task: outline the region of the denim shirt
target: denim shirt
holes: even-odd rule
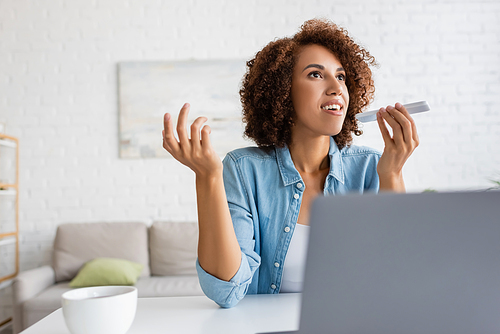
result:
[[[269,152],[253,146],[229,152],[223,162],[224,169],[223,176],[225,189],[230,212],[237,239],[240,245],[242,258],[239,269],[230,281],[223,281],[204,271],[197,260],[196,266],[201,287],[206,295],[222,307],[232,307],[247,294],[279,293],[286,254],[297,222],[305,185],[291,158],[290,152],[287,147],[273,149]],[[378,192],[379,181],[376,169],[381,154],[373,149],[365,147],[353,146],[339,150],[332,136],[330,140],[329,156],[330,160],[330,170],[324,185],[324,195],[340,195],[349,193]]]

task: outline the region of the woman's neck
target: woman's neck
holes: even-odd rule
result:
[[[322,170],[329,169],[329,156],[328,156],[330,144],[330,137],[326,136],[312,138],[303,136],[305,137],[300,138],[294,137],[289,147],[292,160],[297,170],[301,173],[315,173]]]

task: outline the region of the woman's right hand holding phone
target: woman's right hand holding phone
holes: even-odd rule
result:
[[[176,128],[179,140],[174,136],[174,129],[172,117],[168,112],[164,116],[163,146],[174,158],[194,171],[198,177],[222,176],[222,163],[220,158],[213,148],[209,137],[211,130],[208,125],[202,126],[208,119],[205,117],[198,117],[192,124],[190,128],[191,133],[189,138],[187,127],[187,119],[190,107],[186,102],[180,111]]]

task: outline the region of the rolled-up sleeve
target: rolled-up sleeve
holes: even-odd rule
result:
[[[220,306],[224,308],[229,308],[234,306],[245,296],[252,278],[252,274],[248,262],[244,253],[242,253],[242,257],[240,267],[238,271],[230,281],[221,280],[208,273],[200,266],[198,261],[196,261],[196,266],[200,284],[205,295],[214,301]]]
[[[253,277],[256,271],[260,265],[261,259],[255,250],[255,226],[254,217],[259,216],[254,214],[256,209],[253,197],[249,191],[249,184],[244,183],[249,181],[243,177],[240,167],[229,154],[223,161],[224,167],[224,184],[232,221],[236,236],[240,246],[241,252],[241,264],[236,274],[228,281],[221,280],[205,271],[197,261],[196,266],[200,284],[206,296],[214,301],[221,307],[228,308],[235,306],[247,293]]]

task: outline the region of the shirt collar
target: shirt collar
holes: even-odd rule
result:
[[[284,184],[286,186],[290,185],[302,180],[300,173],[296,169],[291,158],[290,151],[286,145],[282,148],[275,147],[276,155],[280,173]],[[329,176],[336,178],[339,182],[344,183],[344,176],[342,160],[341,153],[336,144],[333,137],[330,137],[330,146],[329,151],[330,163],[330,167]]]

